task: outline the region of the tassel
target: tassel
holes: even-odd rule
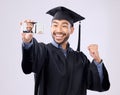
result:
[[[81,38],[81,22],[79,20],[79,25],[78,38],[78,44],[77,51],[81,52],[80,51],[80,46],[81,42],[80,44]]]

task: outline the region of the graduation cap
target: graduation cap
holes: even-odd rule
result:
[[[52,17],[53,15],[53,20],[57,19],[58,20],[68,20],[66,21],[70,22],[70,23],[73,27],[74,23],[77,23],[75,22],[79,21],[79,29],[78,40],[78,44],[77,51],[80,51],[80,38],[81,28],[80,30],[81,26],[81,22],[80,24],[81,20],[84,20],[85,18],[78,14],[74,12],[73,11],[61,6],[59,7],[57,7],[52,9],[47,12],[47,14],[51,15]]]
[[[36,24],[38,22],[27,22],[29,23]]]

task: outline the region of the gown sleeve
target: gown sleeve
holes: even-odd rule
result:
[[[34,37],[33,40],[33,44],[30,48],[26,49],[23,47],[22,48],[22,69],[25,74],[30,74],[31,72],[38,73],[42,70],[41,69],[43,66],[45,62],[46,56],[46,49],[44,44],[42,43],[38,43]]]
[[[101,92],[103,91],[107,91],[110,87],[109,76],[108,78],[108,73],[105,66],[104,67],[104,63],[102,68],[104,69],[103,70],[103,79],[101,82],[99,74],[97,67],[94,62],[92,62],[89,67],[88,72],[88,77],[87,82],[88,86],[87,84],[88,88],[88,89]]]
[[[82,57],[85,64],[85,70],[87,77],[87,89],[101,92],[103,91],[107,91],[110,87],[110,85],[108,73],[106,68],[104,64],[102,63],[103,76],[103,80],[101,82],[100,78],[97,66],[96,65],[93,60],[90,64],[90,62],[84,54],[82,52]]]
[[[103,91],[107,91],[110,87],[109,76],[108,78],[108,73],[103,63],[103,68],[102,66],[103,70],[103,78],[102,82],[101,82],[97,67],[93,61],[90,65],[89,69],[88,70],[88,77],[87,82],[88,86],[87,84],[88,88],[88,89],[101,92]]]

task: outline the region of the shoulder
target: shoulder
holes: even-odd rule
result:
[[[80,52],[78,51],[73,51],[74,53],[74,57],[75,55],[77,59],[82,61],[82,63],[88,63],[89,61],[86,55],[81,51]]]
[[[73,51],[75,55],[80,56],[78,57],[86,58],[86,56],[82,51],[78,52],[80,51]]]

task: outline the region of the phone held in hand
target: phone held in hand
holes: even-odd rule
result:
[[[26,22],[22,23],[21,27],[21,31],[25,33],[32,33],[39,34],[43,34],[44,28],[44,27],[41,23],[37,22]]]

